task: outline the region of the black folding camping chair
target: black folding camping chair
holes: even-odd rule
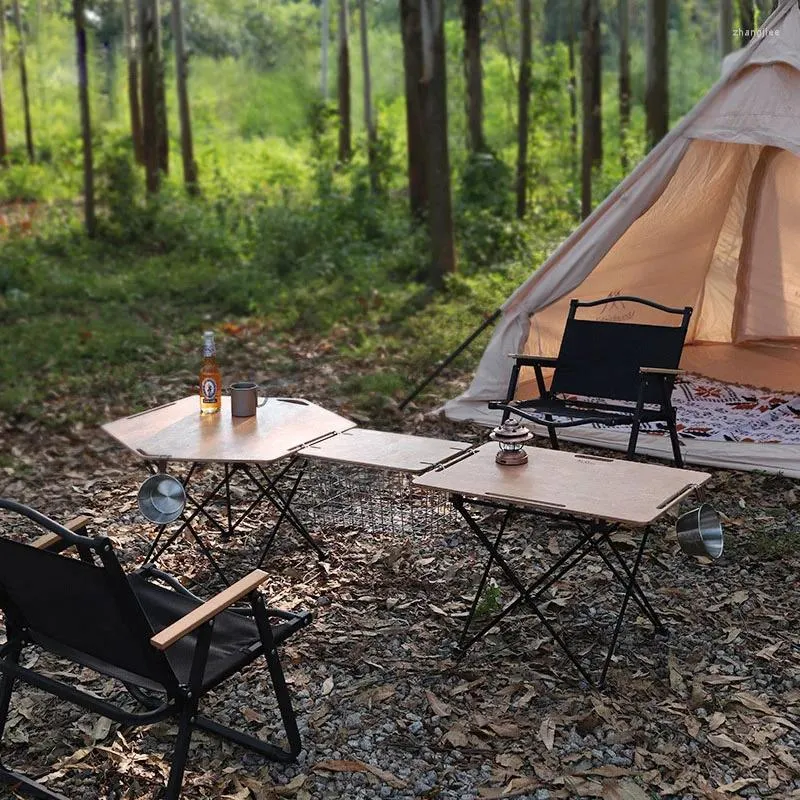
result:
[[[4,731],[15,681],[20,680],[125,725],[147,725],[176,716],[178,732],[164,798],[179,799],[192,731],[197,728],[220,736],[277,761],[294,761],[302,747],[277,647],[312,620],[309,613],[293,613],[267,608],[257,588],[268,576],[258,569],[204,603],[182,587],[175,579],[149,565],[129,575],[123,571],[108,538],[85,536],[85,519],[70,526],[84,532],[76,532],[19,503],[0,498],[0,509],[25,517],[47,532],[30,545],[0,536],[0,604],[5,620],[7,641],[0,649],[0,740]],[[206,694],[261,656],[265,658],[288,743],[287,749],[224,726],[197,713],[199,702]],[[81,689],[75,681],[58,679],[25,665],[22,655],[27,648],[37,648],[121,681],[142,709],[130,711]],[[67,800],[62,795],[0,763],[0,782],[25,795],[52,800]],[[74,546],[81,558],[77,559],[65,553]],[[247,608],[233,607],[246,597]]]
[[[488,403],[490,408],[503,410],[503,422],[512,414],[547,427],[552,448],[559,449],[556,429],[594,423],[608,426],[631,425],[627,453],[629,459],[635,454],[640,427],[643,423],[664,422],[671,440],[675,466],[684,467],[671,396],[690,319],[693,308],[671,308],[637,297],[617,296],[589,302],[571,301],[560,349],[556,358],[516,354],[506,397],[504,401]],[[624,303],[640,304],[680,318],[679,325],[655,325],[597,319],[578,319],[577,312],[581,308],[616,307]],[[521,369],[533,367],[539,397],[532,399],[515,400]],[[542,368],[553,368],[550,386],[546,384]]]

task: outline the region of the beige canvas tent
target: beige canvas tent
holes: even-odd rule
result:
[[[506,302],[493,337],[466,392],[445,406],[448,418],[493,423],[498,417],[487,409],[486,401],[504,397],[511,366],[509,352],[557,355],[570,298],[588,300],[617,295],[636,295],[671,306],[695,308],[681,367],[694,374],[728,384],[786,393],[789,418],[783,420],[783,434],[722,436],[739,441],[685,440],[688,462],[780,471],[800,478],[800,403],[793,403],[792,395],[800,395],[800,11],[796,0],[784,0],[748,47],[733,56],[723,76],[700,102],[524,284]],[[623,449],[627,431],[588,427],[572,429],[569,438]],[[669,444],[656,434],[641,439],[640,451],[669,455]],[[797,435],[792,436],[792,412]]]

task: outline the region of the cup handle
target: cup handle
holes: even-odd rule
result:
[[[268,402],[269,397],[264,397],[259,400],[261,401],[257,401],[257,407],[261,407],[266,404],[267,400]]]

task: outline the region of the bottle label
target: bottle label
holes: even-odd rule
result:
[[[217,382],[211,378],[204,378],[201,384],[201,395],[204,402],[213,403],[217,401],[218,393],[218,389]]]

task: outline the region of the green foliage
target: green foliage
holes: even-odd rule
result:
[[[478,618],[490,616],[494,615],[502,611],[502,606],[501,599],[502,593],[500,587],[494,579],[490,579],[487,583],[475,609],[475,613]]]
[[[36,164],[27,163],[13,25],[9,29],[10,56],[4,75],[10,167],[0,170],[0,325],[15,332],[0,343],[0,411],[37,414],[55,394],[114,387],[137,396],[182,362],[184,338],[228,318],[255,317],[274,329],[328,333],[344,357],[376,364],[372,375],[345,387],[366,407],[378,409],[458,344],[532,272],[577,222],[579,184],[572,140],[564,18],[554,21],[535,3],[534,30],[546,36],[534,49],[527,218],[521,223],[513,216],[513,166],[516,156],[518,14],[514,2],[501,0],[486,7],[483,52],[485,134],[491,153],[467,156],[461,23],[454,5],[447,18],[449,130],[459,274],[449,278],[442,293],[432,294],[422,283],[430,260],[426,229],[409,218],[406,195],[406,124],[398,5],[369,3],[371,64],[378,133],[376,160],[380,193],[371,193],[363,115],[362,73],[355,11],[351,31],[351,89],[355,155],[350,165],[338,165],[336,106],[319,97],[319,8],[313,4],[272,0],[195,0],[185,6],[195,155],[200,171],[201,196],[189,198],[181,186],[179,131],[168,27],[164,18],[171,166],[158,198],[145,196],[142,169],[132,159],[118,6],[103,0],[100,27],[90,32],[90,83],[99,225],[97,239],[88,242],[80,227],[81,147],[76,99],[74,34],[67,6],[26,19]],[[707,2],[700,0],[673,10],[670,49],[674,117],[684,113],[713,79],[715,55],[706,35]],[[594,179],[597,202],[622,178],[615,76],[614,14],[605,14],[604,165]],[[638,18],[631,25],[634,112],[629,133],[631,165],[643,155],[643,39]],[[332,13],[329,89],[335,82],[336,15]],[[478,342],[459,362],[466,367],[481,353]]]

